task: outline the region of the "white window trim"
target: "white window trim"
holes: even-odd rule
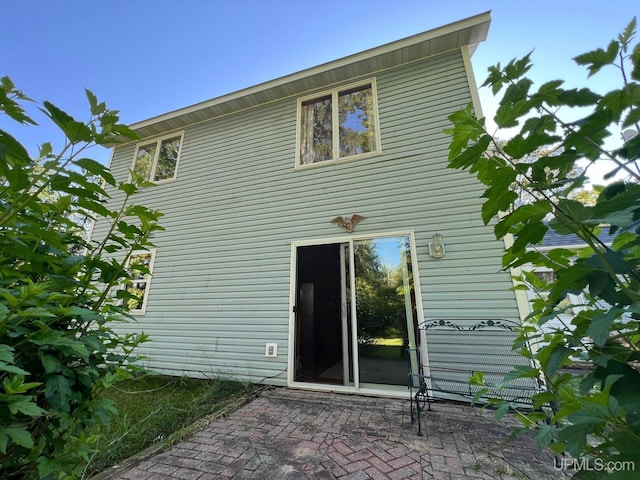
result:
[[[382,151],[378,105],[377,83],[375,78],[371,78],[360,81],[344,85],[328,90],[318,92],[297,99],[296,129],[295,156],[295,169],[305,169],[318,167],[324,165],[332,165],[381,155]],[[301,126],[302,122],[302,104],[307,101],[321,97],[331,95],[333,105],[337,104],[337,100],[338,92],[371,84],[373,102],[372,103],[373,116],[375,121],[374,132],[376,139],[376,150],[373,151],[342,158],[336,155],[336,151],[338,143],[338,135],[333,135],[333,149],[334,159],[308,164],[302,164],[300,156]],[[338,116],[339,114],[337,109],[332,109],[332,122],[334,126],[339,123]]]
[[[149,274],[147,274],[144,280],[138,280],[138,282],[145,282],[146,285],[142,299],[142,303],[140,309],[131,309],[129,313],[133,315],[144,315],[146,311],[150,289],[151,281],[152,280],[154,267],[156,255],[156,249],[151,249],[147,250],[137,250],[132,252],[127,261],[125,267],[128,272],[131,258],[137,255],[151,254],[151,258],[149,264]]]
[[[150,175],[149,181],[158,185],[172,182],[176,180],[182,151],[184,142],[184,131],[180,131],[158,137],[152,138],[137,143],[132,161],[130,170],[134,172],[138,155],[139,148],[155,143],[156,147]],[[157,181],[152,180],[155,176],[158,161],[160,152],[160,148],[162,141],[172,138],[175,138],[180,137],[180,145],[176,161],[176,164],[173,176],[169,178]]]

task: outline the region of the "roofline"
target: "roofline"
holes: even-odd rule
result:
[[[538,251],[545,252],[550,250],[559,249],[577,250],[590,246],[583,242],[582,244],[561,244],[553,246],[537,246],[527,247],[526,250]],[[611,247],[613,242],[604,242],[603,245],[607,247]]]
[[[201,102],[128,125],[133,130],[142,133],[150,127],[158,128],[161,124],[223,104],[278,88],[288,84],[325,73],[359,62],[370,60],[381,55],[392,53],[408,47],[430,42],[454,33],[469,30],[472,38],[465,42],[472,54],[478,44],[486,39],[489,26],[491,20],[490,11],[483,13],[418,34],[373,48],[291,74]],[[451,50],[444,48],[424,56],[425,58]],[[214,114],[211,118],[215,118]]]

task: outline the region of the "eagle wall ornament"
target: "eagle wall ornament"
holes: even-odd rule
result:
[[[351,233],[354,231],[356,224],[365,219],[365,217],[357,214],[355,214],[350,217],[346,217],[338,216],[331,220],[331,223],[336,223],[339,227],[344,228],[346,232]]]

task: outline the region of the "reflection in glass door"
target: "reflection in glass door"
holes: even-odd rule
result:
[[[407,357],[409,347],[415,345],[415,332],[414,325],[417,325],[410,247],[408,236],[355,240],[354,245],[357,333],[359,376],[360,383],[395,385],[406,385],[409,361]]]
[[[418,322],[409,235],[361,239],[342,243],[297,247],[295,347],[294,380],[301,382],[338,384],[357,387],[371,385],[406,385],[409,362],[416,363],[415,353],[411,353],[415,345],[415,329]]]

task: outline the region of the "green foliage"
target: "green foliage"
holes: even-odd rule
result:
[[[83,157],[85,150],[93,144],[105,145],[136,136],[126,126],[118,124],[118,113],[109,109],[87,90],[91,116],[87,123],[78,121],[51,103],[45,101],[40,109],[63,131],[67,140],[60,153],[54,153],[50,144],[42,144],[38,158],[32,159],[26,149],[8,132],[0,130],[0,382],[0,475],[4,478],[74,478],[80,475],[96,440],[86,432],[97,423],[108,423],[114,406],[100,396],[103,391],[135,370],[133,350],[148,338],[143,334],[120,336],[111,328],[115,323],[130,320],[126,306],[117,303],[114,292],[128,276],[124,263],[134,250],[144,250],[151,246],[150,235],[159,229],[159,212],[130,203],[130,197],[145,183],[134,178],[132,182],[118,184],[101,163]],[[21,104],[29,99],[6,76],[0,80],[0,113],[19,123],[35,125]],[[112,226],[105,238],[89,241],[86,228],[88,221],[100,218]],[[115,211],[105,208],[106,186],[122,191],[121,207]]]
[[[208,416],[230,405],[242,404],[248,385],[220,378],[210,380],[187,378],[170,377],[155,375],[143,375],[120,383],[115,387],[104,392],[104,397],[114,402],[118,413],[110,415],[110,425],[96,425],[92,431],[99,437],[95,451],[85,469],[85,475],[90,476],[101,472],[154,444],[162,442],[166,444],[181,439],[175,438],[185,434],[183,430],[201,422]]]
[[[525,272],[516,278],[544,295],[531,303],[533,311],[525,323],[515,347],[527,342],[538,346],[531,358],[536,374],[545,379],[549,391],[536,397],[536,406],[551,403],[558,408],[548,416],[548,425],[539,425],[540,412],[520,412],[525,427],[539,429],[535,439],[542,445],[579,457],[607,462],[633,461],[640,469],[640,167],[640,135],[627,139],[616,149],[608,147],[624,128],[640,132],[640,45],[631,45],[636,26],[635,18],[620,36],[606,47],[574,58],[588,69],[590,77],[605,68],[616,67],[621,74],[621,87],[602,95],[587,89],[564,89],[562,79],[548,82],[536,89],[526,74],[533,67],[529,56],[490,68],[485,85],[502,95],[494,120],[500,128],[517,127],[519,132],[506,143],[487,132],[484,119],[476,119],[471,107],[451,115],[450,167],[473,172],[486,187],[482,215],[486,224],[496,218],[495,231],[497,239],[510,235],[516,239],[503,255],[503,267],[517,273],[524,264],[552,270],[556,280],[547,282]],[[588,203],[577,201],[586,178],[576,163],[584,158],[592,164],[606,159],[616,165],[607,178],[620,174],[625,177],[604,187],[596,187]],[[540,243],[549,228],[560,234],[576,234],[587,246],[577,252],[559,248],[544,252],[531,248]],[[541,329],[550,319],[573,312],[571,323],[551,331]],[[612,245],[605,245],[597,235],[605,229],[616,236]],[[638,472],[626,471],[609,472],[612,478],[635,478]],[[582,295],[584,303],[572,305],[569,295]],[[571,368],[578,358],[589,367],[582,370]],[[515,191],[525,191],[529,202],[523,204]],[[496,399],[498,415],[503,415],[506,407]],[[527,376],[533,372],[514,372],[514,376]],[[541,151],[557,152],[553,155],[535,155]],[[475,378],[475,383],[483,386],[483,378]],[[588,470],[577,474],[588,478]]]

